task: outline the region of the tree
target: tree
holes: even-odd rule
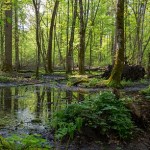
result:
[[[71,34],[69,42],[69,47],[67,52],[66,61],[66,73],[72,73],[73,58],[73,47],[74,37],[75,27],[77,15],[77,4],[78,0],[75,0],[74,5],[74,11],[73,15],[72,22]]]
[[[79,0],[79,8],[80,12],[78,13],[80,13],[79,17],[80,25],[80,42],[79,46],[78,59],[79,70],[79,74],[84,74],[85,72],[84,68],[85,60],[85,28],[84,15],[83,4],[82,0]]]
[[[0,60],[1,58],[0,62],[1,66],[3,65],[4,57],[4,21],[3,23],[4,17],[4,12],[2,8],[3,7],[3,3],[1,1],[0,6]]]
[[[119,87],[121,86],[120,82],[121,80],[121,75],[123,70],[124,62],[124,0],[117,0],[117,4],[116,17],[116,58],[113,69],[112,70],[111,75],[108,80],[108,85],[112,86]]]
[[[18,22],[18,0],[13,1],[15,2],[14,5],[15,3],[14,8],[15,22],[15,69],[18,71],[20,68],[19,51],[19,37]]]
[[[53,72],[52,65],[52,47],[53,35],[53,31],[54,27],[55,19],[57,12],[57,11],[59,4],[59,0],[56,0],[55,3],[52,15],[50,27],[49,34],[49,38],[48,45],[47,54],[48,68],[48,72],[51,73]]]
[[[40,38],[40,11],[39,13],[40,9],[40,2],[42,1],[38,0],[32,0],[33,2],[34,7],[35,11],[36,21],[36,37],[37,51],[37,56],[36,71],[36,78],[40,77],[39,76],[39,72],[40,60],[41,47]]]
[[[5,32],[5,54],[4,54],[5,56],[2,70],[4,71],[8,71],[8,72],[12,71],[12,2],[11,0],[8,2],[7,0],[5,3],[6,8],[8,8],[5,11],[5,28],[4,26],[5,30],[4,28]]]

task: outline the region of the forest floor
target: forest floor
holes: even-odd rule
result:
[[[122,141],[118,140],[114,137],[113,137],[108,140],[106,139],[108,138],[101,137],[97,137],[94,133],[90,133],[90,131],[85,131],[84,135],[77,136],[73,141],[68,141],[54,142],[53,134],[49,132],[45,132],[41,133],[43,136],[50,140],[50,142],[55,148],[53,149],[64,150],[62,149],[77,150],[150,150],[150,98],[146,99],[146,98],[139,94],[139,91],[149,86],[150,84],[150,80],[141,80],[143,81],[134,82],[130,82],[124,83],[124,88],[120,90],[121,96],[124,97],[129,96],[133,98],[134,100],[130,106],[129,107],[131,110],[133,116],[133,120],[135,123],[137,127],[134,132],[135,132],[133,137],[128,141]],[[67,90],[79,92],[83,93],[96,92],[107,90],[113,90],[110,88],[108,88],[104,86],[98,87],[92,86],[96,83],[93,84],[92,82],[96,82],[101,79],[97,76],[99,78],[94,79],[95,81],[88,80],[90,79],[82,80],[87,77],[83,76],[78,78],[74,77],[69,78],[65,75],[56,74],[50,75],[41,75],[40,79],[35,79],[35,77],[32,77],[34,73],[22,73],[18,74],[14,73],[10,75],[8,74],[2,74],[0,77],[0,87],[5,86],[19,86],[32,85],[39,84],[52,87],[55,88],[60,88],[64,90]],[[73,86],[74,83],[78,83],[74,85]],[[87,83],[91,82],[91,84]]]

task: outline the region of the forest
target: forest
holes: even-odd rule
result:
[[[1,0],[0,3],[0,150],[7,150],[62,149],[75,150],[79,149],[92,150],[149,150],[150,148],[150,42],[150,1],[146,0]]]

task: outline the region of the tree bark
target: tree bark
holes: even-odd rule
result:
[[[49,33],[49,39],[47,53],[47,58],[48,64],[47,62],[48,66],[47,69],[48,67],[48,72],[51,73],[53,72],[52,65],[52,47],[53,35],[53,31],[55,20],[56,15],[59,4],[59,0],[56,0],[55,2],[54,9],[52,15],[50,28]]]
[[[17,72],[20,68],[19,53],[19,38],[18,23],[18,0],[15,0],[15,7],[14,5],[15,9],[14,7],[15,17],[15,68]]]
[[[111,75],[108,80],[108,84],[109,86],[120,87],[121,85],[120,83],[121,79],[121,75],[123,70],[124,64],[124,0],[117,0],[117,4],[116,19],[116,58],[114,66],[112,70]]]
[[[75,0],[74,5],[74,12],[73,16],[72,25],[71,34],[69,42],[69,46],[66,58],[66,72],[67,74],[71,74],[72,73],[73,59],[73,49],[74,35],[76,21],[77,15],[77,1],[79,0]]]
[[[39,11],[40,7],[40,0],[39,2],[36,0],[32,0],[33,2],[34,7],[35,11],[36,21],[36,38],[37,50],[37,54],[36,69],[36,78],[40,77],[39,76],[39,74],[40,60],[41,46],[40,37],[40,15]]]
[[[148,55],[148,62],[147,73],[147,77],[150,78],[150,52]]]
[[[83,4],[82,0],[79,0],[80,15],[80,21],[79,19],[80,23],[80,40],[79,49],[78,56],[79,74],[81,75],[85,73],[84,67],[85,61],[85,28],[84,17]]]
[[[3,66],[4,56],[4,26],[1,22],[0,27],[0,56],[1,60],[0,61],[0,65]],[[3,18],[4,14],[3,16],[2,4],[1,3],[0,10],[1,14],[0,15],[0,19],[1,21],[5,18]]]
[[[5,28],[4,26],[5,30],[4,28],[5,32],[5,52],[4,56],[5,54],[4,58],[5,57],[4,59],[3,68],[2,70],[6,72],[9,71],[7,72],[11,72],[12,70],[12,2],[4,4],[10,8],[6,10],[5,11]]]

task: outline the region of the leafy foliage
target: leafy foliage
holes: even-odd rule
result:
[[[23,150],[32,149],[36,149],[49,150],[51,148],[45,138],[44,140],[40,135],[28,135],[22,134],[24,135],[17,135],[15,134],[5,139],[9,142],[10,146],[11,144],[14,148],[11,150]]]
[[[0,82],[6,83],[9,82],[13,82],[13,79],[10,77],[4,76],[0,76]]]
[[[144,89],[140,91],[141,93],[147,96],[150,96],[150,85],[149,87]]]
[[[105,92],[98,94],[98,95],[86,100],[83,102],[76,104],[72,104],[70,105],[66,108],[62,110],[55,113],[50,124],[54,128],[56,132],[55,133],[56,138],[62,138],[67,135],[69,135],[72,139],[76,131],[82,133],[82,129],[85,127],[90,127],[90,128],[98,130],[99,134],[102,135],[107,135],[107,136],[113,133],[114,133],[118,136],[123,139],[129,138],[131,136],[133,127],[133,122],[132,124],[130,113],[128,109],[124,106],[123,102],[116,99],[114,95],[110,92]]]

